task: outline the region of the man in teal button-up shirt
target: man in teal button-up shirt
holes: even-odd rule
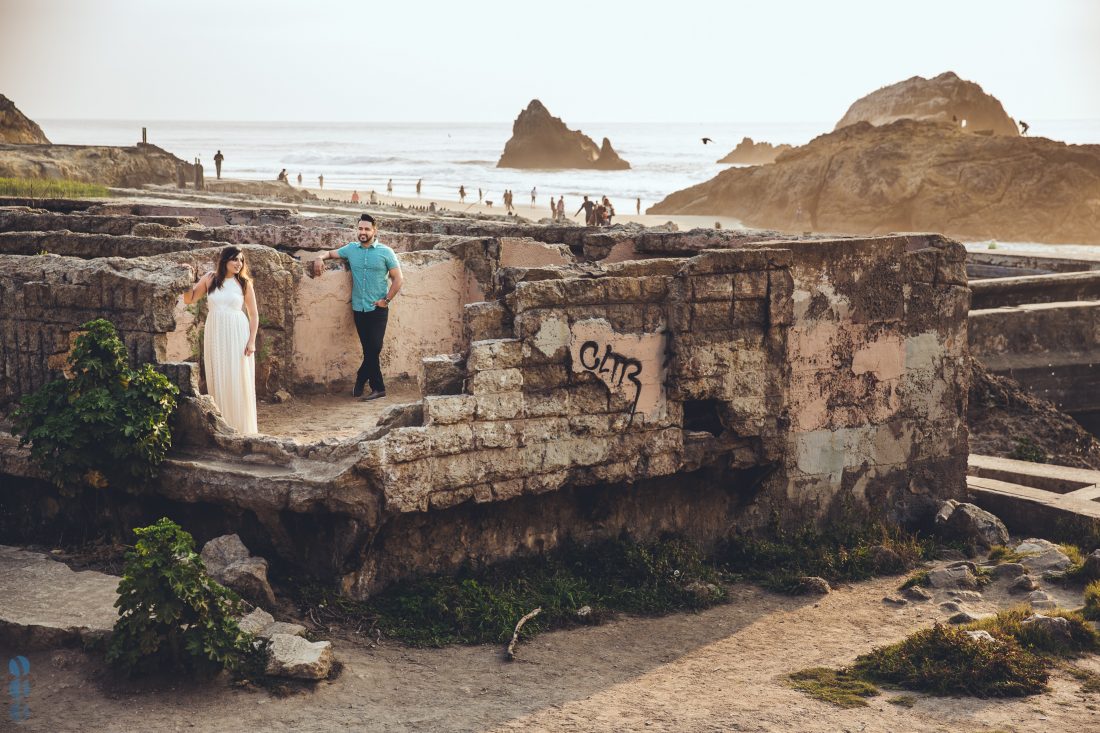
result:
[[[339,249],[326,251],[313,262],[311,274],[318,277],[323,271],[323,260],[341,258],[347,260],[352,274],[352,307],[354,320],[363,351],[364,357],[357,374],[352,396],[361,397],[365,385],[370,385],[371,393],[362,399],[371,400],[386,396],[379,359],[388,320],[388,307],[402,287],[403,278],[396,255],[390,247],[376,241],[377,232],[374,220],[369,214],[362,214],[358,226],[358,242],[350,242]]]

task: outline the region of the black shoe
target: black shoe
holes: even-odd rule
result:
[[[352,392],[352,396],[356,398],[361,397],[364,391],[364,384],[356,384],[353,388]]]
[[[376,390],[371,392],[366,396],[362,398],[362,401],[368,401],[382,398],[386,397],[386,391],[378,391]]]

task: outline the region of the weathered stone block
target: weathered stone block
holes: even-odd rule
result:
[[[603,285],[608,303],[636,303],[643,298],[643,281],[638,278],[610,277],[602,279]]]
[[[492,422],[478,422],[473,425],[473,430],[476,443],[478,449],[511,448],[516,447],[519,443],[519,432],[513,422],[503,421],[496,421]]]
[[[701,275],[690,278],[694,301],[729,301],[733,299],[734,293],[734,279],[732,275],[724,274],[716,275]]]
[[[768,276],[769,280],[768,289],[768,308],[770,326],[788,326],[792,324],[794,316],[793,304],[794,284],[793,279],[788,269],[769,271]]]
[[[510,393],[480,395],[476,397],[476,416],[478,420],[492,421],[497,420],[510,420],[523,416],[524,398],[522,393],[514,392]]]
[[[431,445],[429,427],[410,427],[391,431],[385,438],[387,459],[395,463],[403,463],[427,457],[431,452]]]
[[[691,329],[695,331],[728,330],[731,326],[733,315],[733,301],[716,301],[714,302],[700,302],[691,304]]]
[[[768,297],[769,279],[769,271],[756,271],[752,272],[739,273],[734,276],[734,296],[738,299],[759,299]]]
[[[525,396],[525,414],[531,418],[567,415],[570,409],[570,392],[566,389],[553,389],[545,392],[528,392]]]
[[[510,315],[502,302],[498,301],[465,304],[463,317],[465,341],[469,343],[476,341],[507,338],[511,336],[511,328]]]
[[[463,386],[466,376],[465,361],[460,354],[452,354],[428,357],[421,360],[417,382],[422,395],[441,395],[460,394],[463,390]]]
[[[528,419],[518,423],[520,433],[519,437],[521,445],[537,446],[547,442],[567,438],[570,434],[570,423],[568,419],[555,417]]]
[[[424,398],[425,419],[430,424],[436,424],[445,425],[473,420],[476,407],[476,399],[470,395],[454,395],[452,396],[428,396]]]
[[[493,369],[475,372],[471,385],[471,392],[476,395],[483,394],[494,394],[508,392],[516,392],[522,390],[524,383],[523,373],[517,367],[508,369]]]
[[[458,424],[432,426],[429,433],[431,441],[431,454],[436,455],[449,455],[475,449],[475,437],[472,423],[460,423]]]
[[[522,341],[515,339],[492,339],[494,340],[479,341],[471,343],[466,367],[472,372],[496,369],[508,369],[521,367],[523,360],[523,354]]]
[[[525,479],[514,479],[505,481],[491,483],[492,498],[499,501],[511,499],[523,494],[525,489]]]
[[[562,364],[546,364],[537,366],[525,366],[522,370],[522,386],[524,391],[528,393],[547,390],[566,386],[569,382],[569,370]]]

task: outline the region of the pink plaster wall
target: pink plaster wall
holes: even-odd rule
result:
[[[571,264],[575,259],[566,245],[548,244],[525,238],[518,238],[502,237],[500,240],[501,246],[500,266],[505,267],[529,267]]]

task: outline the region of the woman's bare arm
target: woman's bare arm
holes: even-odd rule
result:
[[[202,277],[191,289],[183,294],[184,303],[189,305],[200,299],[207,294],[210,283],[212,281],[214,273],[210,272]]]
[[[258,329],[258,310],[256,301],[254,284],[249,283],[245,295],[245,308],[248,315],[249,325],[249,339],[244,352],[244,356],[251,356],[255,351],[255,346]]]

